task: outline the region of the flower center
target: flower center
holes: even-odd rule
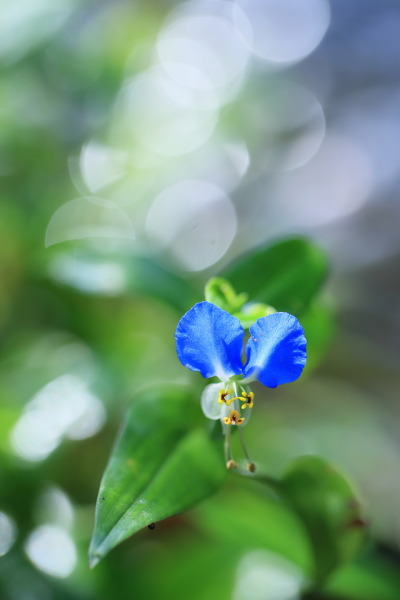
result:
[[[229,414],[229,417],[224,417],[223,422],[227,425],[234,425],[232,424],[241,425],[244,421],[245,419],[241,417],[240,416],[239,412],[235,410],[231,410]]]

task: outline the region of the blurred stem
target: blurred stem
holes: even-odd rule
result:
[[[264,484],[273,490],[283,501],[287,501],[287,499],[283,487],[278,479],[266,475],[262,475],[256,474],[252,478]]]

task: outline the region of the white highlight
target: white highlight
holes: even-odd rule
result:
[[[227,100],[240,84],[249,59],[252,36],[250,24],[241,10],[232,3],[219,0],[203,0],[183,3],[171,14],[157,41],[157,48],[160,61],[165,70],[173,80],[195,93],[187,95],[185,101],[197,106],[217,107]]]
[[[61,527],[66,530],[70,529],[73,523],[74,515],[74,510],[71,502],[68,497],[60,488],[54,487],[49,487],[41,496],[38,503],[39,511],[39,516],[42,521],[46,521],[50,523]]]
[[[80,159],[80,167],[82,176],[84,181],[91,193],[96,193],[100,190],[116,181],[123,175],[126,159],[125,153],[94,142],[90,142],[82,148]]]
[[[53,215],[46,230],[45,243],[46,247],[65,241],[95,237],[106,238],[126,238],[131,240],[135,238],[134,228],[127,214],[117,205],[103,198],[89,197],[83,197],[68,202],[59,208]]]
[[[57,281],[74,287],[84,292],[89,293],[103,294],[111,296],[117,295],[126,289],[127,280],[125,271],[120,263],[109,260],[93,259],[86,258],[66,253],[60,253],[54,257],[50,264],[50,274],[53,279]]]
[[[236,213],[233,205],[229,198],[220,188],[208,182],[193,180],[186,180],[172,186],[161,193],[150,208],[146,223],[147,233],[160,250],[169,251],[180,266],[191,271],[200,271],[212,265],[224,255],[232,242],[236,233],[237,225]]]
[[[261,550],[249,552],[238,564],[236,583],[233,595],[233,600],[300,600],[300,596],[302,581],[302,575],[299,569],[290,562],[279,556],[270,552]]]
[[[199,147],[206,141],[213,131],[216,123],[217,113],[212,109],[206,110],[184,105],[176,100],[181,97],[179,84],[174,84],[160,68],[156,67],[140,74],[123,88],[117,108],[117,113],[121,136],[132,135],[135,140],[144,148],[159,155],[170,157],[181,155],[192,151]]]
[[[66,0],[61,3],[44,0],[15,0],[11,2],[7,0],[1,0],[0,5],[1,16],[0,23],[0,57],[13,60],[18,59],[36,45],[59,29],[69,16],[74,8],[75,0]]]
[[[294,223],[296,227],[303,226],[307,227],[324,225],[355,212],[361,208],[367,201],[371,190],[372,178],[371,169],[368,158],[362,148],[345,137],[331,134],[325,140],[316,156],[302,168],[287,174],[283,177],[273,193],[276,200],[276,216],[284,215],[288,227],[288,221]]]
[[[0,512],[0,556],[4,556],[11,548],[14,543],[16,536],[16,527],[13,519],[3,512]]]
[[[71,574],[75,567],[77,559],[77,555],[75,545],[70,535],[61,528],[57,526],[48,524],[39,527],[32,532],[26,542],[25,547],[25,551],[30,560],[37,568],[46,573],[55,577],[62,578],[66,578]]]
[[[214,142],[214,140],[203,146],[203,148],[186,159],[185,164],[180,167],[176,175],[191,173],[191,179],[206,181],[214,184],[229,194],[240,182],[247,172],[250,165],[250,155],[247,146],[242,140],[233,139],[231,140]]]
[[[280,64],[297,62],[309,55],[320,43],[330,23],[330,8],[327,0],[236,0],[237,5],[243,10],[252,25],[254,37],[253,48],[254,53],[270,63]]]
[[[27,405],[24,412],[12,430],[10,436],[12,445],[16,453],[23,458],[30,461],[39,461],[47,457],[61,442],[64,436],[73,439],[82,439],[92,436],[100,430],[105,420],[105,410],[100,400],[90,392],[83,380],[73,375],[65,374],[55,379],[42,388]]]
[[[286,171],[292,170],[304,165],[316,154],[324,139],[326,131],[324,114],[321,104],[314,95],[302,86],[290,82],[286,82],[274,87],[267,85],[263,88],[257,90],[257,95],[249,100],[246,110],[251,126],[249,130],[249,138],[257,140],[253,152],[253,159],[254,163],[273,170]]]

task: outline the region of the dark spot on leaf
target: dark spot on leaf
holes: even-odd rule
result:
[[[156,525],[155,523],[152,523],[148,525],[148,529],[153,530],[155,529]]]
[[[367,522],[363,519],[359,517],[354,519],[347,524],[347,528],[363,528],[367,526]]]

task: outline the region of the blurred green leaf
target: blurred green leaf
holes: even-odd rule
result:
[[[202,528],[215,539],[215,543],[228,543],[232,550],[239,553],[259,549],[263,549],[279,554],[299,566],[305,573],[310,573],[312,561],[309,542],[305,528],[301,520],[295,512],[277,496],[263,486],[259,487],[254,481],[250,485],[249,478],[245,478],[242,484],[222,489],[215,498],[210,499],[195,509],[195,515],[199,515],[199,522]]]
[[[376,554],[372,554],[355,563],[349,564],[340,569],[332,576],[324,589],[329,597],[331,593],[335,597],[355,600],[398,600],[400,587],[400,572],[395,563],[386,562]]]
[[[331,345],[335,332],[335,314],[331,307],[321,302],[317,301],[316,303],[312,303],[301,317],[301,323],[304,329],[307,342],[307,353],[308,357],[307,362],[307,370],[319,363],[329,349]]]
[[[109,269],[116,272],[121,282],[113,293],[123,294],[127,293],[161,300],[181,312],[198,300],[199,292],[189,281],[175,274],[154,257],[141,254],[125,249],[110,249],[107,245],[102,249],[97,246],[92,246],[85,240],[74,240],[73,244],[59,244],[49,249],[49,254],[41,259],[47,264],[51,258],[50,276],[53,280],[86,293],[99,294],[105,294],[109,293],[102,288],[102,282],[97,280],[87,282],[87,273],[103,271],[107,273]]]
[[[296,460],[286,473],[281,481],[283,497],[300,517],[306,527],[313,550],[315,566],[314,580],[318,583],[322,583],[333,570],[353,559],[364,538],[364,529],[365,525],[361,512],[360,504],[349,482],[329,463],[320,457],[312,456],[305,456]]]
[[[239,259],[221,274],[228,279],[236,289],[246,290],[252,300],[263,302],[273,306],[280,311],[286,311],[298,316],[302,313],[319,290],[327,275],[328,267],[326,256],[322,250],[305,239],[299,238],[291,238],[251,253]]]
[[[216,537],[211,540],[209,536],[204,535],[200,523],[185,519],[180,522],[175,522],[172,532],[161,525],[151,534],[152,543],[142,543],[134,558],[135,568],[134,578],[135,592],[135,600],[147,600],[151,599],[166,600],[172,598],[176,600],[209,600],[213,599],[224,600],[232,600],[236,577],[236,568],[243,554],[242,547],[234,547],[228,542]],[[104,595],[105,598],[114,597],[112,588],[109,596]],[[115,561],[115,553],[107,562]],[[157,577],[153,576],[156,570]]]
[[[225,477],[225,468],[219,448],[207,436],[202,429],[190,429],[191,417],[195,404],[192,398],[177,390],[170,389],[160,393],[143,394],[130,410],[119,438],[113,450],[101,483],[96,509],[95,526],[89,553],[90,563],[92,567],[113,548],[122,541],[145,526],[188,509],[216,490]]]
[[[197,301],[198,297],[198,292],[190,284],[187,280],[182,278],[168,270],[154,259],[144,256],[135,255],[126,265],[128,278],[128,289],[133,292],[152,296],[162,300],[181,311],[186,309]]]

